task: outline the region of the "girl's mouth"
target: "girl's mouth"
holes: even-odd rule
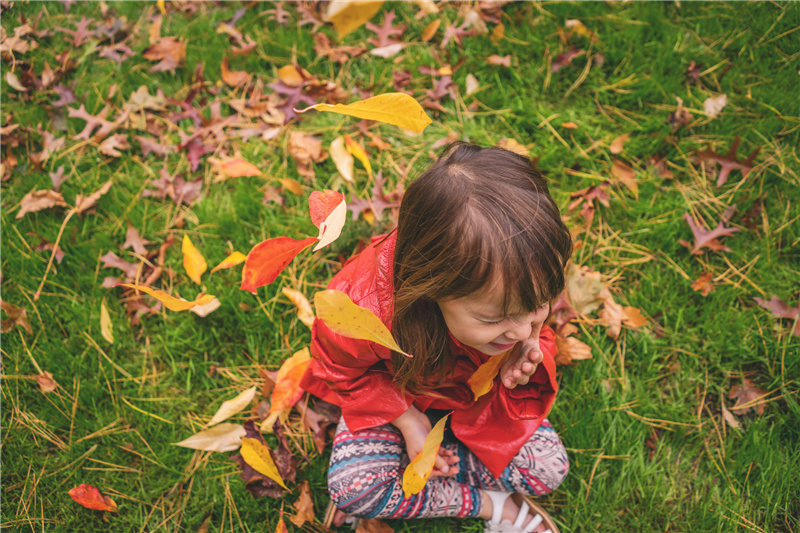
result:
[[[516,344],[515,342],[507,344],[500,344],[492,342],[488,343],[494,348],[500,350],[506,350],[510,349]]]

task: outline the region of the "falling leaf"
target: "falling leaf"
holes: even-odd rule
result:
[[[744,414],[755,408],[758,415],[762,416],[767,402],[764,399],[768,392],[755,386],[753,382],[747,378],[743,378],[742,383],[732,387],[727,396],[730,399],[736,398],[736,402],[730,411],[735,411],[740,414]]]
[[[256,295],[256,288],[271,284],[293,259],[303,250],[319,239],[312,237],[299,241],[285,236],[265,240],[258,244],[248,253],[243,270],[240,290],[246,290]]]
[[[331,157],[335,164],[338,171],[347,183],[354,184],[354,179],[353,169],[354,163],[354,159],[345,146],[345,140],[344,136],[338,136],[331,144],[329,150]]]
[[[500,355],[491,357],[484,363],[472,374],[468,380],[468,384],[474,396],[473,401],[477,401],[482,396],[488,393],[492,388],[496,377],[502,365],[507,359],[510,351]]]
[[[403,488],[405,499],[420,492],[424,487],[430,475],[433,470],[440,446],[444,436],[444,430],[447,419],[450,415],[446,415],[437,422],[428,434],[425,439],[422,450],[411,462],[406,468],[403,477]]]
[[[234,399],[223,402],[219,409],[212,418],[206,425],[206,427],[213,426],[223,421],[240,412],[248,406],[252,402],[255,397],[257,387],[253,386],[239,394]]]
[[[255,470],[271,479],[287,490],[290,490],[286,486],[273,460],[269,450],[264,444],[253,438],[243,437],[240,451],[241,455],[245,462]]]
[[[207,264],[201,253],[195,248],[188,235],[185,234],[183,238],[182,248],[183,258],[183,265],[188,275],[195,283],[200,284],[202,275],[207,269]]]
[[[117,505],[112,499],[104,495],[95,487],[88,484],[82,484],[71,489],[68,493],[74,501],[87,508],[97,510],[113,512],[117,512]]]
[[[6,333],[16,326],[22,326],[29,334],[33,334],[32,328],[27,318],[27,314],[26,310],[10,304],[3,300],[4,301],[0,301],[0,305],[9,317],[1,322],[0,328],[0,332]]]
[[[101,332],[103,338],[111,344],[115,343],[114,342],[113,331],[113,326],[110,317],[109,313],[105,304],[105,298],[101,303],[101,316],[100,320]]]
[[[347,151],[362,163],[362,164],[370,176],[372,175],[372,168],[365,149],[358,143],[349,136],[346,133],[344,137]]]
[[[299,291],[286,287],[282,288],[282,293],[288,297],[293,304],[297,307],[298,313],[298,319],[304,324],[310,328],[312,327],[315,317],[310,304],[306,297]]]
[[[101,197],[109,191],[113,184],[112,180],[109,180],[102,185],[99,189],[87,197],[83,197],[82,195],[77,195],[75,201],[76,205],[75,209],[76,213],[82,213],[96,206],[97,203]]]
[[[635,194],[638,192],[638,185],[635,178],[635,171],[627,164],[617,159],[613,159],[611,171],[611,174],[619,180]]]
[[[696,223],[690,213],[686,212],[684,216],[692,231],[695,241],[694,245],[684,240],[678,241],[683,245],[690,249],[693,256],[702,253],[702,247],[708,247],[713,250],[718,251],[731,251],[729,248],[721,244],[716,238],[728,235],[740,230],[738,228],[724,228],[725,216],[714,230],[709,231],[702,225]]]
[[[612,154],[618,154],[623,151],[623,147],[630,135],[630,131],[629,133],[624,134],[617,137],[611,142],[610,146],[610,150]]]
[[[300,387],[299,383],[311,362],[311,357],[308,348],[303,348],[284,361],[275,379],[275,385],[272,391],[270,413],[277,413],[289,409],[300,400],[304,392]]]
[[[205,317],[209,314],[217,309],[221,306],[220,300],[214,297],[211,301],[206,304],[193,307],[189,310],[193,313],[201,317]]]
[[[47,393],[52,392],[56,390],[58,385],[53,378],[53,375],[49,372],[45,371],[37,376],[37,382],[40,387],[40,389],[43,393]]]
[[[328,212],[324,220],[320,221],[314,218],[314,214],[312,212],[312,220],[319,229],[318,242],[312,251],[316,251],[335,241],[340,235],[347,217],[347,207],[343,195],[334,191],[326,190],[327,198],[335,198],[338,196],[339,201],[333,209]],[[319,204],[310,198],[310,204],[314,210],[314,204]],[[318,216],[326,212],[327,208],[316,213]],[[314,191],[311,196],[313,199],[314,193],[323,194],[318,191]],[[327,194],[332,192],[333,195]]]
[[[719,115],[722,110],[727,104],[727,97],[724,93],[715,97],[711,97],[707,98],[704,102],[704,111],[709,117],[714,118]]]
[[[24,196],[20,203],[20,209],[15,218],[18,219],[22,218],[25,214],[38,211],[56,206],[61,207],[68,207],[61,194],[53,190],[39,190],[30,192]]]
[[[323,320],[326,326],[336,333],[347,337],[370,341],[405,355],[411,357],[400,349],[389,330],[377,316],[371,311],[353,303],[347,294],[336,290],[326,290],[315,293],[315,305],[318,319]]]
[[[325,12],[324,21],[332,23],[340,40],[363,25],[377,13],[383,4],[383,0],[374,1],[372,0],[337,0],[329,3]]]
[[[299,114],[311,109],[347,115],[394,125],[419,133],[423,131],[431,122],[424,110],[414,98],[404,93],[387,93],[346,105],[340,104],[332,105],[323,103],[310,106],[302,110],[296,110]]]
[[[245,261],[246,257],[242,252],[235,251],[226,258],[215,267],[211,270],[210,274],[212,274],[216,271],[233,267]]]
[[[199,450],[215,452],[227,452],[239,449],[241,445],[241,439],[245,436],[246,432],[242,425],[231,423],[221,423],[210,429],[202,431],[178,443],[173,443],[173,445]]]
[[[190,309],[195,306],[208,304],[215,296],[207,294],[198,297],[193,301],[188,301],[176,298],[160,290],[152,289],[148,286],[123,283],[115,285],[127,287],[141,291],[146,293],[160,301],[169,309],[173,311],[182,311]]]
[[[300,492],[298,499],[293,505],[297,511],[296,515],[290,518],[290,521],[298,528],[302,527],[305,522],[314,523],[314,512],[313,501],[311,497],[309,482],[304,480],[299,486]]]
[[[714,288],[712,281],[714,277],[712,273],[705,272],[690,286],[695,291],[699,291],[703,297],[706,297]]]

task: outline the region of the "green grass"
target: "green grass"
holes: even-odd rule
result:
[[[297,28],[295,13],[285,27],[262,15],[269,5],[252,5],[236,27],[258,43],[252,55],[231,59],[231,65],[269,83],[292,58],[313,74],[349,89],[372,86],[375,94],[392,90],[392,69],[416,73],[408,89],[421,101],[433,82],[416,70],[420,65],[462,64],[452,75],[460,100],[443,99],[447,113],[430,112],[435,122],[417,138],[384,124],[373,128],[392,148],[382,151],[369,147],[371,163],[395,186],[407,165],[406,184],[430,163],[432,143],[452,133],[485,146],[510,137],[529,147],[550,179],[552,193],[566,215],[569,194],[608,178],[611,160],[619,157],[637,169],[638,195],[613,183],[610,208],[600,207],[573,259],[612,280],[617,301],[640,308],[649,321],[641,331],[625,330],[616,342],[593,320],[582,322],[579,337],[592,347],[593,359],[560,369],[561,391],[550,418],[570,452],[571,471],[561,488],[542,500],[565,531],[643,531],[796,532],[800,526],[800,500],[795,473],[800,471],[800,339],[752,299],[775,295],[796,306],[800,279],[799,109],[796,87],[800,65],[800,10],[792,3],[647,3],[519,3],[504,7],[505,39],[494,45],[486,34],[440,50],[441,28],[431,44],[416,42],[394,59],[360,56],[341,66],[316,56],[310,27]],[[120,251],[129,220],[155,248],[172,232],[179,240],[166,253],[166,265],[175,272],[170,289],[190,298],[200,291],[183,272],[180,240],[186,232],[213,266],[233,249],[245,252],[266,237],[315,235],[307,210],[308,192],[336,185],[332,160],[315,165],[316,182],[304,181],[305,196],[286,195],[286,206],[262,205],[263,185],[278,178],[300,179],[283,134],[272,140],[231,141],[225,148],[256,164],[267,176],[218,182],[206,161],[193,174],[184,153],[169,155],[168,170],[205,181],[202,201],[183,211],[184,227],[173,226],[178,210],[171,202],[140,195],[163,162],[132,147],[115,160],[69,138],[83,129],[83,121],[66,118],[67,131],[53,131],[47,109],[55,94],[36,90],[23,97],[5,81],[11,63],[3,62],[2,115],[21,125],[23,144],[3,151],[20,159],[2,188],[2,299],[27,310],[33,335],[17,327],[2,336],[2,527],[15,531],[196,531],[209,515],[209,531],[274,531],[282,505],[289,512],[298,492],[279,500],[251,498],[228,454],[200,454],[170,445],[196,432],[225,399],[259,381],[258,368],[272,368],[309,342],[309,333],[279,289],[290,285],[310,296],[336,272],[340,254],[348,257],[360,241],[391,228],[391,222],[348,221],[341,239],[322,252],[302,254],[273,285],[260,289],[257,297],[238,290],[240,267],[203,277],[203,289],[218,296],[223,306],[207,317],[169,312],[143,318],[140,326],[130,327],[120,289],[101,289],[103,278],[118,272],[103,268],[98,258],[110,250],[133,262],[132,254]],[[78,67],[63,80],[93,115],[109,102],[113,115],[140,85],[184,99],[197,61],[213,86],[230,45],[215,25],[231,17],[241,4],[202,5],[193,16],[169,10],[161,34],[186,39],[186,63],[174,73],[148,73],[151,63],[142,57],[156,3],[108,3],[134,26],[129,46],[139,54],[119,65],[85,46],[71,53]],[[50,253],[34,251],[40,235],[54,242],[67,210],[50,209],[15,219],[17,203],[31,190],[52,188],[48,175],[63,164],[70,178],[60,187],[68,204],[112,178],[114,187],[99,201],[96,214],[77,215],[67,223],[60,243],[67,257],[52,266],[38,301],[32,299],[45,273]],[[712,224],[734,202],[740,208],[731,222],[742,230],[724,241],[733,250],[693,256],[677,240],[692,238],[682,213],[693,210]],[[74,27],[81,15],[101,19],[99,3],[73,3],[69,14],[56,2],[15,2],[1,22],[6,33],[42,12],[38,28]],[[721,188],[690,156],[708,143],[722,153],[741,135],[740,160],[761,145],[756,168],[745,179],[735,170]],[[763,416],[740,415],[741,430],[726,426],[719,404],[744,374],[771,394]],[[568,49],[557,30],[575,17],[599,37],[590,52],[603,54],[604,63],[588,67],[586,55],[550,75],[547,62]],[[313,460],[300,462],[298,480],[309,480],[319,521],[327,503],[325,475],[328,452],[318,457],[308,439],[297,436]],[[317,134],[327,146],[337,135],[357,132],[356,119],[312,112],[290,127]],[[121,512],[109,516],[77,506],[66,491],[87,482],[111,494]],[[17,57],[38,72],[70,46],[56,33],[40,39],[37,49]],[[483,531],[478,520],[390,521],[397,531]],[[27,155],[42,149],[37,123],[67,143],[38,170]],[[398,23],[409,26],[404,39],[416,39],[434,15],[417,20],[415,5],[395,3]],[[693,124],[674,133],[666,117],[675,110],[677,96],[695,114]],[[667,157],[675,179],[659,179],[644,162],[657,152]],[[100,335],[100,303],[105,298],[114,325],[115,343],[110,346]],[[702,113],[704,99],[725,92],[729,105],[712,121]],[[61,388],[45,396],[36,385],[37,368],[52,373]],[[705,271],[716,276],[715,290],[704,298],[690,286]],[[357,162],[357,185],[346,194],[364,197],[371,184]],[[702,64],[701,84],[688,84],[685,72],[690,60]],[[339,44],[364,45],[371,33],[362,27]],[[620,156],[609,153],[611,139],[632,132]],[[466,75],[472,73],[486,89],[465,97]],[[759,200],[764,211],[749,228],[741,219]],[[512,68],[489,65],[486,56],[511,54]],[[456,6],[442,6],[443,24],[460,20]],[[588,50],[589,40],[576,35],[569,43]],[[218,97],[226,101],[236,92],[221,84]],[[475,98],[480,105],[472,117],[465,109]],[[581,227],[582,219],[572,212],[568,224]],[[89,338],[131,379],[114,368]]]

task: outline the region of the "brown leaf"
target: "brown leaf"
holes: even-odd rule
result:
[[[313,180],[315,174],[313,169],[312,162],[320,162],[327,158],[327,154],[324,150],[322,141],[311,135],[300,131],[291,131],[288,146],[289,154],[294,158],[298,168],[298,173],[302,176]]]
[[[146,245],[151,243],[150,241],[141,238],[137,229],[129,224],[126,235],[126,239],[121,249],[133,248],[134,252],[143,256],[147,255]]]
[[[610,146],[610,150],[612,154],[618,154],[622,152],[625,143],[629,137],[631,133],[630,132],[624,134],[617,137],[611,142]]]
[[[754,408],[760,417],[763,414],[766,403],[763,398],[768,392],[756,387],[752,381],[743,377],[743,382],[732,387],[727,396],[730,399],[736,399],[735,405],[730,409],[740,414],[745,414]]]
[[[502,57],[495,54],[491,54],[487,59],[487,63],[489,64],[502,66],[509,67],[511,66],[511,55],[502,56]]]
[[[740,170],[745,179],[753,167],[754,160],[762,148],[761,146],[757,147],[748,157],[745,161],[738,161],[736,155],[740,142],[740,137],[737,136],[729,151],[725,154],[720,154],[710,150],[710,143],[705,150],[696,151],[694,155],[695,159],[698,164],[705,161],[712,163],[714,167],[717,162],[720,166],[720,170],[717,182],[717,186],[721,186],[726,182],[729,175],[732,170]]]
[[[695,291],[699,291],[703,297],[706,297],[714,288],[712,281],[713,277],[714,277],[712,273],[705,272],[690,286]]]
[[[124,271],[127,277],[133,279],[135,278],[139,267],[138,264],[133,264],[125,261],[112,252],[107,253],[99,259],[103,262],[103,268],[116,268]]]
[[[690,249],[691,253],[695,255],[702,253],[701,248],[708,247],[713,250],[720,251],[732,251],[717,241],[718,237],[729,235],[740,230],[737,228],[724,228],[724,223],[728,218],[723,214],[723,219],[714,230],[709,231],[703,226],[695,222],[692,216],[687,212],[684,217],[691,229],[695,239],[695,244],[693,245],[687,241],[683,240],[678,241],[683,245]],[[734,204],[726,213],[736,206]]]
[[[50,177],[53,184],[53,189],[57,192],[60,186],[69,176],[64,177],[64,165],[61,165],[55,173],[49,173],[49,177]]]
[[[221,76],[223,81],[228,85],[232,87],[235,87],[246,84],[250,78],[250,74],[244,71],[231,71],[229,68],[227,56],[222,60],[221,67]]]
[[[634,194],[638,194],[638,185],[635,178],[635,171],[627,164],[617,159],[613,159],[611,171],[611,174],[615,177],[631,190]]]
[[[16,219],[20,219],[26,214],[32,212],[37,212],[41,210],[57,206],[60,207],[68,207],[60,193],[52,190],[38,190],[27,194],[20,202],[20,211],[16,214]]]
[[[313,37],[315,44],[314,50],[317,56],[321,58],[328,57],[330,61],[342,64],[346,63],[351,57],[356,57],[366,52],[366,48],[354,46],[344,46],[332,47],[330,39],[323,33],[315,33]]]
[[[308,481],[304,481],[299,485],[300,493],[299,498],[293,505],[297,511],[296,515],[291,517],[290,520],[293,524],[299,528],[302,527],[305,522],[314,523],[314,514],[313,501],[310,494],[310,487]]]
[[[692,121],[692,116],[690,112],[683,107],[683,99],[676,97],[678,103],[675,111],[668,116],[668,120],[672,127],[673,133],[684,126],[688,124]]]
[[[96,116],[89,114],[82,103],[79,109],[68,108],[68,116],[85,120],[86,124],[82,132],[72,137],[73,140],[88,140],[92,135],[92,131],[98,127],[100,128],[96,133],[98,138],[104,137],[116,127],[115,123],[107,121],[105,118],[110,110],[110,105],[106,105]]]
[[[582,55],[586,54],[586,50],[578,49],[574,47],[567,51],[557,55],[553,62],[551,66],[551,72],[555,73],[562,69],[562,68],[571,64],[572,60]]]
[[[2,310],[6,312],[9,317],[1,322],[0,328],[0,332],[6,333],[16,326],[22,326],[29,334],[33,334],[33,330],[27,318],[27,314],[26,310],[10,304],[3,300],[0,303]]]
[[[793,335],[800,336],[800,302],[796,307],[792,308],[785,302],[774,295],[769,302],[757,297],[753,299],[764,308],[771,311],[774,316],[785,319],[788,319],[795,322],[795,326],[793,331]]]
[[[394,533],[394,530],[385,522],[379,519],[361,519],[355,533]]]
[[[648,158],[647,163],[648,166],[652,166],[655,168],[655,172],[656,176],[666,179],[673,179],[673,173],[668,169],[666,158],[659,155],[653,155]]]
[[[40,390],[44,393],[52,392],[56,390],[58,386],[50,372],[45,371],[37,376],[37,382],[40,387]]]
[[[159,60],[161,62],[152,67],[148,72],[170,71],[174,72],[175,68],[179,66],[185,59],[186,55],[186,44],[173,37],[161,37],[157,42],[146,49],[142,54],[146,59],[154,61]]]
[[[239,454],[232,457],[242,469],[241,477],[246,484],[247,490],[257,498],[268,496],[278,499],[287,492],[274,481],[259,473],[247,464]],[[294,482],[296,475],[296,468],[297,460],[289,449],[288,442],[279,420],[273,428],[279,444],[277,450],[270,448],[270,452],[282,479],[286,482]],[[269,448],[252,420],[248,420],[244,425],[247,438],[254,438]]]
[[[394,10],[385,13],[383,23],[380,27],[370,22],[366,22],[366,28],[371,31],[377,34],[378,38],[368,38],[367,41],[375,47],[380,48],[396,44],[400,44],[400,41],[393,39],[392,36],[402,36],[406,29],[404,25],[394,27],[392,23],[396,17]]]
[[[99,152],[112,157],[119,157],[123,154],[117,149],[121,149],[125,150],[131,147],[127,139],[127,134],[118,134],[107,137],[98,147]]]
[[[591,348],[581,341],[568,335],[577,332],[577,328],[571,324],[567,324],[562,328],[562,332],[556,334],[555,341],[557,349],[557,354],[555,358],[556,365],[572,364],[576,361],[588,359],[592,358]]]
[[[91,208],[95,207],[100,197],[108,192],[113,184],[113,181],[109,179],[106,183],[101,186],[102,187],[87,197],[83,197],[82,195],[77,195],[75,200],[76,204],[75,211],[79,214],[85,212]]]

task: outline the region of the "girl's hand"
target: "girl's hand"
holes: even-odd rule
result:
[[[412,405],[408,410],[392,422],[402,433],[405,441],[408,455],[411,460],[421,453],[426,438],[432,427],[427,417]],[[450,451],[441,446],[431,476],[449,476],[457,474],[459,470],[457,464],[460,458]]]
[[[543,324],[534,324],[530,337],[524,341],[520,342],[514,347],[509,359],[505,362],[501,368],[500,373],[502,383],[509,389],[514,389],[517,385],[526,385],[544,358],[539,345],[539,334]]]

